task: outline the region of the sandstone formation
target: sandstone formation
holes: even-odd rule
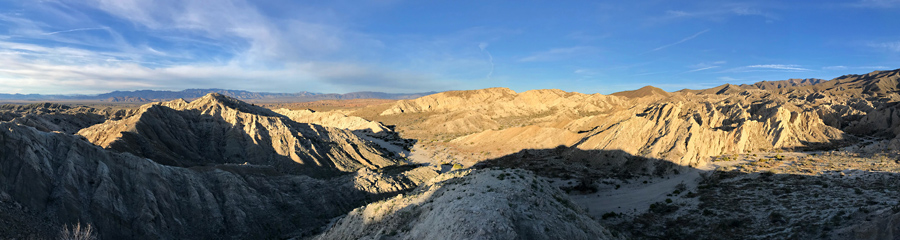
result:
[[[74,133],[83,128],[99,123],[101,123],[108,119],[120,119],[131,114],[131,110],[123,109],[115,110],[111,108],[99,109],[81,106],[77,108],[55,103],[39,103],[21,106],[17,105],[4,105],[0,106],[0,121],[9,121],[31,126],[42,131],[56,131],[68,133]]]
[[[831,148],[854,141],[856,135],[874,135],[893,138],[900,132],[900,113],[896,107],[899,70],[844,76],[828,81],[817,79],[798,79],[764,82],[748,85],[727,85],[705,90],[686,90],[670,93],[651,87],[608,95],[571,93],[558,90],[536,90],[519,93],[501,88],[440,93],[412,100],[401,100],[387,107],[370,107],[350,114],[397,125],[400,133],[414,138],[447,141],[455,148],[474,153],[480,153],[481,159],[495,158],[527,149],[550,149],[560,145],[585,150],[621,150],[631,155],[668,160],[683,166],[699,166],[705,164],[709,157],[723,154],[768,151],[778,149],[808,149]]]
[[[306,123],[297,123],[280,114],[217,94],[211,94],[191,102],[179,100],[145,105],[131,114],[117,120],[111,117],[107,121],[81,130],[78,135],[61,132],[43,132],[17,121],[0,123],[0,200],[6,207],[0,209],[0,216],[10,216],[5,220],[7,232],[0,235],[4,238],[53,238],[63,224],[91,223],[104,239],[265,238],[301,237],[317,232],[331,219],[365,203],[404,192],[437,175],[431,168],[405,164],[392,152],[347,130]],[[69,110],[67,106],[49,104],[24,108],[16,107],[10,112],[45,111],[38,119]],[[340,121],[332,123],[320,118],[322,124],[339,125]]]
[[[661,89],[651,86],[646,86],[639,89],[630,91],[625,91],[609,94],[613,96],[618,96],[630,98],[639,98],[653,96],[669,96],[669,93]]]
[[[378,168],[398,164],[395,154],[346,130],[305,123],[298,123],[267,109],[251,105],[223,95],[213,93],[189,103],[181,100],[143,105],[133,116],[117,121],[108,121],[82,130],[77,133],[98,146],[122,152],[128,152],[166,165],[187,167],[229,163],[275,166],[281,172],[303,172],[311,174],[324,174],[331,170],[350,172],[363,168]]]
[[[523,170],[486,170],[446,172],[411,192],[353,210],[316,239],[614,239],[611,233],[586,215],[580,208],[576,206],[557,188]]]
[[[190,102],[179,100],[147,104],[135,109],[100,109],[49,104],[0,106],[0,238],[53,238],[63,224],[91,223],[104,239],[309,239],[672,239],[767,238],[876,239],[895,238],[900,207],[897,202],[900,148],[900,69],[839,77],[832,80],[796,79],[667,92],[651,86],[607,95],[536,89],[520,93],[504,88],[444,92],[409,100],[376,102],[330,111],[267,109],[219,94],[210,94]],[[581,210],[566,194],[583,203],[595,211]]]
[[[275,110],[275,112],[281,114],[290,118],[290,119],[299,123],[311,123],[334,128],[342,129],[373,136],[384,137],[388,136],[392,131],[382,124],[378,122],[369,121],[359,117],[349,116],[335,112],[317,112],[310,110],[291,110],[282,108]]]
[[[40,132],[32,128],[9,123],[0,124],[0,170],[0,189],[8,198],[56,226],[78,222],[93,224],[104,239],[173,239],[196,238],[278,238],[308,234],[315,231],[329,220],[367,201],[369,194],[348,186],[351,179],[318,180],[307,176],[282,174],[270,166],[222,165],[204,167],[184,168],[164,165],[126,153],[116,153],[103,149],[72,135]]]

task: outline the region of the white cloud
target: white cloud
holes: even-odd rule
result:
[[[747,68],[766,69],[782,70],[803,71],[810,71],[809,69],[803,68],[798,65],[794,65],[774,64],[765,64],[763,65],[755,65],[747,66]]]
[[[867,46],[881,50],[889,51],[894,52],[900,52],[900,41],[896,41],[894,42],[871,42],[867,44]]]
[[[682,39],[676,42],[662,46],[656,48],[650,51],[651,52],[660,50],[673,46],[686,42],[695,38],[709,31],[710,31],[710,29],[706,29],[706,30],[701,31],[690,36]]]
[[[720,21],[730,17],[741,16],[756,16],[763,17],[767,23],[771,23],[775,21],[780,20],[779,16],[769,11],[764,10],[767,6],[760,6],[748,3],[739,3],[713,2],[713,4],[709,6],[704,6],[699,9],[693,10],[667,10],[664,15],[663,15],[655,20],[665,22],[671,20],[692,18],[697,19]]]
[[[332,92],[361,91],[410,92],[448,89],[455,80],[429,70],[413,71],[388,63],[381,65],[359,63],[378,55],[384,44],[372,37],[339,25],[340,21],[317,21],[301,14],[278,18],[264,15],[249,2],[242,0],[229,0],[212,3],[200,0],[175,1],[120,0],[97,0],[90,2],[76,2],[37,4],[44,12],[63,12],[62,21],[79,22],[79,26],[59,25],[51,19],[31,18],[0,13],[0,24],[6,23],[10,35],[0,35],[0,91],[14,91],[24,93],[97,93],[115,90],[204,88],[211,87],[239,89],[255,91],[315,91]],[[131,24],[119,29],[96,23],[94,18],[78,12],[93,7]]]
[[[862,0],[849,4],[854,7],[869,8],[889,8],[900,7],[900,0]]]
[[[561,48],[554,48],[546,51],[538,52],[528,56],[517,59],[522,62],[535,62],[552,61],[556,61],[571,58],[577,56],[591,53],[596,51],[595,47],[581,46],[575,46],[577,47]]]
[[[823,70],[845,70],[849,68],[845,66],[825,66],[827,67],[822,67]]]
[[[300,86],[309,91],[360,91],[365,90],[394,92],[403,91],[407,92],[450,87],[433,81],[434,76],[402,71],[386,71],[376,67],[343,62],[316,62],[312,61],[288,63],[284,67],[272,68],[244,66],[234,62],[225,64],[203,63],[186,64],[155,68],[148,67],[138,63],[127,61],[117,61],[104,53],[68,48],[54,48],[35,45],[0,41],[0,85],[4,91],[25,91],[23,93],[97,93],[127,89],[154,89],[177,90],[188,88],[204,88],[212,86],[255,91],[285,92],[285,86]]]
[[[595,70],[589,69],[577,69],[572,73],[582,75],[593,75],[597,73]]]
[[[722,76],[724,77],[719,77],[718,80],[726,82],[735,82],[739,80],[740,79],[732,78],[734,77]]]
[[[716,68],[721,67],[719,66],[728,63],[725,61],[715,61],[713,62],[707,62],[696,64],[689,66],[693,70],[689,70],[683,73],[688,73],[702,71]]]
[[[745,72],[768,71],[772,71],[795,72],[800,72],[813,71],[803,67],[799,65],[789,64],[760,64],[758,65],[752,65],[734,68],[729,69],[721,71],[719,73],[732,72]]]
[[[710,66],[708,67],[704,67],[700,68],[687,71],[686,73],[695,72],[706,70],[717,68],[720,66]]]

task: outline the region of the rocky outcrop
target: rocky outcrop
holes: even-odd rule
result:
[[[359,117],[349,116],[336,112],[317,112],[310,110],[291,110],[282,108],[274,111],[288,117],[292,120],[301,123],[310,123],[328,127],[348,130],[372,136],[383,137],[390,135],[392,131],[382,124],[378,122],[370,121]]]
[[[866,240],[889,239],[896,239],[900,238],[900,213],[891,209],[881,209],[867,217],[867,222],[853,224],[836,230],[828,235],[828,239],[855,239]]]
[[[417,121],[401,131],[419,132],[446,133],[452,129],[463,129],[455,133],[473,132],[448,141],[457,148],[473,153],[485,160],[519,152],[528,149],[551,149],[558,146],[573,147],[589,152],[593,150],[618,151],[641,157],[667,160],[683,166],[699,166],[705,164],[709,156],[725,154],[765,151],[780,149],[816,148],[834,146],[852,138],[829,120],[845,119],[845,113],[830,117],[823,115],[823,108],[807,107],[808,102],[762,90],[745,90],[732,85],[721,94],[676,93],[671,95],[655,92],[651,87],[635,93],[648,93],[625,97],[603,96],[561,92],[557,90],[532,91],[519,94],[501,89],[491,89],[437,94],[415,100],[401,101],[381,114],[418,116],[424,113],[431,113],[421,123]],[[580,104],[572,104],[571,99],[616,99],[605,101],[586,101]],[[519,105],[538,95],[541,103],[529,103],[528,107]],[[855,104],[853,109],[862,108],[866,104]],[[428,122],[439,119],[442,124]],[[482,103],[475,106],[474,100]]]
[[[0,121],[9,121],[33,127],[39,130],[48,132],[55,131],[69,133],[74,133],[82,129],[95,124],[101,123],[109,119],[116,120],[130,115],[133,111],[126,109],[113,109],[111,108],[99,109],[83,106],[73,107],[56,103],[36,103],[38,104],[20,105],[13,105],[9,104],[0,106]]]
[[[556,89],[534,90],[518,93],[506,88],[491,88],[486,89],[467,91],[451,91],[430,95],[412,100],[400,100],[390,108],[380,114],[387,115],[405,113],[432,112],[440,113],[445,112],[452,112],[471,111],[483,114],[493,119],[510,117],[535,115],[555,110],[568,110],[587,113],[609,110],[624,103],[620,98],[597,94],[591,95],[564,91]]]
[[[669,96],[669,93],[661,89],[651,86],[646,86],[639,89],[630,91],[626,91],[618,92],[610,94],[612,96],[619,96],[629,98],[641,98],[645,97],[658,96],[662,97]]]
[[[283,172],[303,172],[311,174],[324,174],[331,170],[350,172],[363,168],[378,168],[398,164],[395,154],[346,130],[305,123],[298,123],[278,113],[218,94],[210,94],[189,103],[181,100],[143,105],[133,116],[117,121],[109,121],[79,131],[78,135],[83,136],[96,145],[121,152],[128,152],[167,165],[184,167],[203,166],[210,164],[243,163],[272,166]]]
[[[352,187],[352,176],[327,180],[321,180],[302,175],[286,175],[269,166],[245,165],[225,165],[185,168],[164,165],[126,153],[118,153],[103,149],[72,135],[41,132],[29,127],[3,122],[0,127],[0,189],[9,199],[52,222],[54,226],[78,222],[93,224],[104,239],[265,238],[279,238],[309,234],[325,224],[331,218],[342,214],[368,200],[370,194]]]
[[[702,165],[705,157],[731,153],[738,153],[810,147],[828,144],[845,139],[843,132],[824,123],[815,112],[810,110],[804,111],[781,100],[761,101],[762,97],[751,94],[734,96],[726,98],[713,98],[700,101],[686,99],[653,104],[634,116],[618,122],[604,123],[586,135],[575,147],[585,150],[621,150],[639,156],[670,160],[681,165]]]
[[[371,115],[361,111],[354,113],[364,118],[384,122],[396,126],[398,131],[411,138],[448,140],[456,137],[488,130],[498,130],[511,127],[521,127],[538,124],[549,127],[560,127],[559,122],[574,119],[583,116],[612,111],[627,103],[623,98],[598,94],[585,94],[555,90],[534,90],[518,93],[506,88],[492,88],[470,91],[451,91],[431,95],[412,100],[401,100]]]
[[[409,193],[353,210],[316,239],[522,239],[614,239],[610,232],[586,215],[583,210],[576,206],[557,188],[523,170],[484,170],[450,172],[433,179]]]

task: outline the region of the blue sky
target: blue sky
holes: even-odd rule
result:
[[[810,1],[422,1],[381,0],[367,1],[187,0],[65,0],[15,1],[0,0],[0,93],[89,94],[120,90],[154,89],[219,88],[274,92],[345,92],[360,91],[415,92],[507,87],[517,91],[552,88],[588,93],[608,93],[653,85],[668,90],[708,88],[726,83],[745,83],[793,78],[833,78],[842,75],[900,68],[900,0]]]

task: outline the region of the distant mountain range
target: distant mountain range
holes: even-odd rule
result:
[[[368,98],[383,99],[411,99],[433,94],[438,92],[412,93],[355,92],[343,94],[331,93],[316,93],[312,92],[282,93],[255,92],[239,90],[215,89],[188,89],[180,91],[168,91],[148,90],[126,91],[117,91],[95,95],[53,95],[31,94],[0,94],[0,100],[79,100],[94,101],[117,102],[147,102],[178,99],[192,99],[199,98],[209,93],[218,93],[236,98],[242,100],[273,101],[310,101],[344,99],[364,99]]]

